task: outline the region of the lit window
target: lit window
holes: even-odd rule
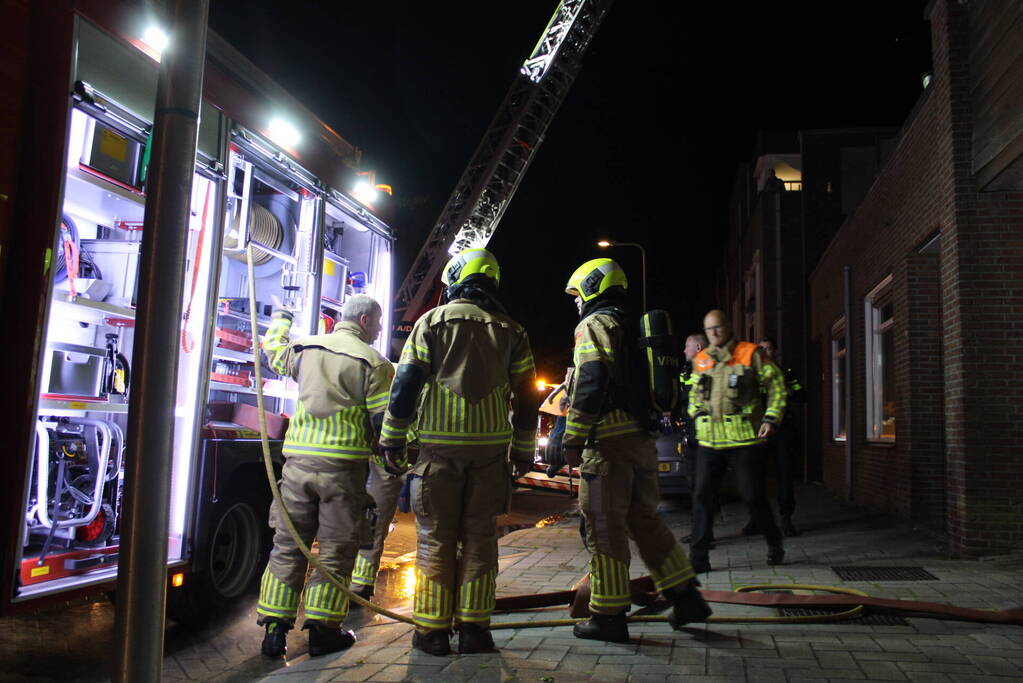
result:
[[[831,384],[832,406],[832,438],[836,441],[845,441],[847,436],[846,415],[846,357],[848,353],[845,318],[841,318],[832,328],[831,341]]]
[[[866,370],[866,423],[868,440],[879,441],[895,441],[894,334],[894,307],[891,288],[892,277],[889,275],[865,297],[866,344],[865,348]]]

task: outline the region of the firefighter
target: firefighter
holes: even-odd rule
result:
[[[275,372],[295,378],[299,386],[299,398],[285,437],[283,452],[286,458],[280,483],[282,502],[306,545],[319,540],[319,560],[339,579],[349,582],[362,536],[367,536],[366,509],[371,502],[366,493],[367,462],[380,429],[394,371],[391,363],[369,345],[381,331],[381,306],[368,295],[352,295],[342,307],[341,320],[332,333],[289,340],[293,316],[288,310],[275,310],[263,347]],[[261,652],[268,657],[280,657],[286,653],[286,633],[294,626],[308,563],[278,515],[276,501],[270,509],[270,524],[275,530],[274,547],[262,579],[257,622],[266,628]],[[309,630],[309,652],[312,657],[351,647],[355,640],[354,633],[339,628],[348,611],[348,596],[314,569],[304,589],[305,629]]]
[[[785,410],[786,390],[782,373],[755,343],[736,341],[730,323],[722,311],[712,310],[705,317],[703,326],[711,345],[694,358],[693,367],[698,379],[694,390],[690,392],[689,415],[694,418],[698,443],[693,530],[690,553],[694,567],[699,573],[710,571],[709,548],[713,534],[712,526],[713,504],[725,470],[730,463],[735,471],[738,485],[751,517],[763,533],[768,545],[768,565],[782,564],[785,554],[782,539],[766,497],[764,478],[765,443],[780,423]]]
[[[566,419],[566,430],[562,442],[563,457],[570,466],[579,466],[581,477],[579,505],[585,524],[585,543],[592,555],[589,568],[591,592],[589,607],[592,619],[574,626],[575,637],[624,643],[629,638],[626,615],[629,604],[629,538],[633,539],[658,588],[674,606],[668,621],[677,630],[687,623],[704,621],[712,613],[700,594],[690,562],[682,548],[657,513],[659,498],[656,445],[640,423],[626,410],[624,378],[631,341],[625,338],[627,280],[624,272],[614,260],[604,258],[587,261],[571,275],[565,291],[573,296],[581,319],[575,330],[574,363],[576,369]]]
[[[405,476],[389,473],[383,456],[375,455],[371,459],[367,484],[367,492],[376,503],[377,521],[372,544],[360,547],[352,577],[352,584],[357,594],[368,600],[373,596],[375,585],[386,539],[390,531],[390,523],[399,507],[404,512],[408,512],[407,490],[405,494],[406,502],[401,502],[402,492],[405,487]],[[415,433],[415,424],[409,427],[407,442],[408,461],[412,463],[417,462],[418,439]],[[352,607],[360,607],[356,602]]]
[[[388,473],[381,459],[375,456],[370,464],[366,490],[375,502],[377,517],[372,546],[360,548],[356,560],[352,577],[352,585],[356,593],[365,599],[370,599],[374,593],[375,582],[387,535],[398,506],[398,498],[404,482],[404,476]]]
[[[802,534],[793,525],[792,518],[795,508],[794,483],[794,467],[798,454],[793,452],[793,441],[797,438],[792,421],[794,404],[805,404],[805,391],[792,369],[781,365],[776,356],[777,344],[772,337],[764,337],[759,343],[767,358],[782,369],[787,393],[786,408],[783,418],[767,447],[774,452],[777,489],[777,502],[779,510],[780,528],[785,537],[794,537]],[[759,530],[755,520],[751,518],[741,531],[744,536],[759,535]]]
[[[708,346],[706,335],[701,331],[688,335],[684,347],[684,358],[683,369],[679,379],[682,390],[683,405],[688,405],[688,398],[698,378],[693,371],[692,362],[696,355]],[[691,509],[695,501],[695,487],[696,455],[697,445],[692,417],[685,415],[682,419],[682,441],[687,483],[689,489]],[[683,543],[689,544],[692,540],[692,535],[688,534],[679,540]],[[712,536],[709,547],[714,548],[714,541]],[[712,509],[717,510],[716,503]]]
[[[424,314],[415,324],[402,352],[382,427],[381,450],[390,472],[401,473],[407,466],[403,450],[422,390],[426,391],[416,424],[420,449],[411,484],[411,505],[418,523],[417,583],[413,612],[415,627],[412,646],[437,656],[449,654],[452,625],[458,632],[458,651],[464,654],[494,650],[489,624],[495,601],[497,562],[496,516],[504,511],[511,493],[512,476],[523,476],[531,467],[534,454],[536,414],[533,360],[526,331],[508,316],[496,296],[501,273],[496,258],[485,249],[469,249],[453,257],[441,272],[447,303]]]

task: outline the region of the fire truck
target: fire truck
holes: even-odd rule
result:
[[[3,399],[5,422],[0,612],[84,592],[111,590],[118,570],[128,399],[136,387],[131,372],[147,171],[162,37],[142,3],[107,0],[56,0],[45,3],[14,3],[6,20],[4,72],[14,96],[4,105],[14,126],[4,131],[0,205],[4,320],[8,320]],[[182,309],[160,312],[181,319],[176,393],[172,475],[170,521],[167,531],[170,612],[231,601],[251,586],[261,570],[270,542],[266,519],[270,498],[259,445],[252,348],[270,321],[271,302],[279,300],[298,309],[294,331],[310,334],[329,329],[347,296],[362,292],[390,302],[393,232],[373,208],[349,194],[360,177],[360,151],[324,124],[213,32],[209,34],[191,208]],[[285,426],[298,398],[295,383],[262,367],[273,449],[278,460]],[[244,247],[254,244],[258,329],[251,328]],[[391,325],[385,307],[384,333],[376,344],[386,353]]]

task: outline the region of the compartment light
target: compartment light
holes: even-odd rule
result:
[[[283,119],[275,117],[270,122],[267,131],[268,137],[274,142],[286,149],[292,148],[301,140],[301,136],[298,130],[292,125]]]
[[[172,575],[171,582],[172,586],[176,588],[183,586],[185,577],[183,573],[179,572]]]
[[[378,195],[374,187],[370,183],[363,181],[359,181],[355,186],[353,190],[353,194],[356,199],[364,204],[371,204],[376,201]]]
[[[158,55],[161,55],[163,51],[167,46],[169,42],[169,37],[161,28],[155,25],[150,25],[144,31],[142,37],[142,41]]]

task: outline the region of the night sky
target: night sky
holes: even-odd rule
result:
[[[488,248],[502,262],[502,295],[508,309],[530,332],[539,374],[555,379],[568,363],[576,312],[563,287],[571,271],[587,259],[610,254],[626,268],[638,301],[640,265],[637,249],[600,250],[594,243],[601,237],[642,243],[647,247],[649,306],[669,308],[679,332],[693,331],[714,302],[714,277],[727,223],[727,201],[739,162],[751,161],[756,131],[900,125],[921,93],[920,75],[929,68],[930,32],[923,18],[924,0],[846,3],[686,2],[619,0],[612,7],[589,50],[586,62]],[[514,77],[552,15],[556,0],[358,3],[309,1],[211,0],[210,26],[345,138],[363,149],[363,168],[377,171],[377,181],[394,185],[395,193],[380,210],[398,235],[397,286],[439,214]]]

